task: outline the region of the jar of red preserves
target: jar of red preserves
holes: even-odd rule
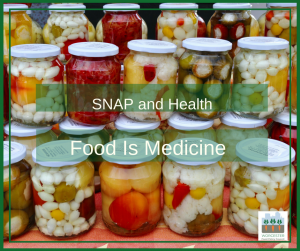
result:
[[[3,66],[3,124],[5,125],[9,120],[9,97],[8,84],[8,80],[7,67],[4,63]]]
[[[104,11],[105,9],[105,14],[102,20],[103,34],[103,42],[111,43],[117,45],[119,48],[119,53],[117,56],[117,60],[122,64],[124,59],[130,51],[127,46],[127,43],[132,40],[138,39],[142,39],[142,19],[139,15],[136,9],[141,7],[137,4],[120,3],[116,4],[107,4],[103,6]]]
[[[115,105],[120,96],[120,81],[121,65],[116,59],[115,55],[117,55],[119,51],[118,47],[112,44],[97,42],[85,42],[81,43],[77,43],[69,46],[69,51],[72,57],[68,62],[66,66],[67,78],[67,104],[68,116],[73,120],[84,125],[104,125],[116,120],[119,112]],[[94,104],[94,99],[105,100],[108,104],[112,104],[112,106],[107,105],[98,110],[94,109],[100,107]]]

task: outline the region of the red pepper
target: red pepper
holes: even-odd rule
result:
[[[206,25],[203,19],[199,17],[198,18],[198,26],[197,33],[197,37],[206,37]]]
[[[266,19],[269,21],[271,21],[272,17],[274,17],[274,12],[272,11],[270,11],[266,13]]]
[[[290,20],[290,13],[288,10],[285,14],[285,18],[289,20]],[[293,12],[291,15],[292,19],[293,17]]]
[[[178,18],[177,23],[178,26],[182,26],[184,23],[184,19],[182,18]]]
[[[227,27],[223,26],[225,25],[220,24],[216,24],[213,28],[213,36],[214,38],[223,39],[227,39],[228,35],[228,31]]]
[[[183,183],[178,182],[178,183],[174,190],[174,197],[172,201],[172,205],[175,210],[180,204],[184,198],[188,195],[190,191],[190,187],[187,185]]]
[[[94,195],[91,196],[83,200],[79,208],[80,216],[85,218],[87,221],[94,215],[95,211],[95,200]]]
[[[245,25],[242,23],[238,23],[234,25],[230,30],[230,36],[233,40],[237,40],[243,37],[245,33]]]
[[[144,75],[145,79],[147,82],[151,82],[155,77],[156,73],[156,69],[154,65],[152,64],[148,64],[150,65],[145,65],[144,68]]]
[[[34,205],[38,205],[42,206],[46,201],[43,201],[38,194],[38,193],[35,189],[33,185],[32,186],[33,193]]]

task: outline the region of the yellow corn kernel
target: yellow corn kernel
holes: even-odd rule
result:
[[[283,30],[284,29],[277,24],[273,24],[272,28],[271,26],[271,32],[274,33],[272,34],[276,36],[280,35]]]
[[[197,19],[194,13],[192,12],[190,12],[189,14],[188,12],[188,16],[192,19],[194,25],[197,21]]]
[[[260,202],[255,198],[246,198],[245,203],[248,208],[253,209],[258,209],[260,206]]]
[[[174,196],[173,194],[169,194],[168,192],[164,191],[164,202],[165,204],[168,208],[173,209],[172,203]]]
[[[65,215],[61,210],[57,209],[55,211],[54,209],[51,213],[51,215],[55,220],[59,221],[63,220]]]
[[[164,35],[165,36],[171,39],[173,36],[173,31],[171,29],[171,27],[170,29],[167,25],[166,27],[164,27],[162,31]]]
[[[190,194],[192,198],[199,200],[204,197],[204,196],[206,193],[206,189],[204,188],[198,188],[194,190],[192,190],[191,189]]]

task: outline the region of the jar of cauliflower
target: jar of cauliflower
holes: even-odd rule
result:
[[[283,111],[286,103],[285,99],[289,67],[288,58],[285,50],[289,44],[286,40],[278,38],[262,37],[251,37],[247,38],[243,38],[238,41],[238,46],[242,49],[235,58],[234,63],[234,67],[232,95],[232,110],[236,113],[247,118],[261,119],[272,118]]]
[[[291,159],[290,156],[290,146],[282,142],[271,139],[256,139],[243,140],[236,145],[236,153],[238,157],[232,165],[231,173],[230,192],[230,203],[228,209],[228,218],[234,228],[243,233],[254,237],[258,237],[258,211],[289,211],[290,199],[290,192],[293,193],[294,182],[296,177],[295,167],[292,164],[290,170],[290,163],[294,161],[295,157],[295,151],[291,147]]]
[[[211,154],[208,149],[208,155],[199,155],[199,153],[194,155],[190,154],[184,156],[172,154],[168,155],[168,159],[164,162],[163,169],[164,202],[163,215],[165,223],[173,231],[181,235],[188,236],[203,236],[212,233],[220,226],[223,215],[223,195],[225,170],[219,161],[222,156],[217,154]],[[184,138],[173,142],[169,145],[173,147],[182,140],[190,150],[192,145],[199,145],[199,139],[193,138]],[[216,143],[210,140],[202,139],[202,143],[213,145],[215,148]],[[193,149],[194,153],[197,150]]]
[[[179,60],[178,87],[178,104],[177,109],[182,115],[192,119],[203,120],[211,120],[223,116],[229,108],[230,101],[229,103],[231,85],[230,84],[232,65],[232,60],[228,53],[232,46],[230,42],[224,40],[212,38],[191,38],[183,41],[182,45],[186,50]]]
[[[190,3],[163,3],[158,7],[163,10],[157,19],[156,32],[156,39],[169,42],[176,44],[177,48],[176,52],[174,54],[174,58],[179,58],[184,52],[184,48],[182,48],[182,41],[187,38],[200,37],[206,37],[206,25],[203,19],[197,14],[198,4]]]
[[[58,238],[74,237],[86,232],[94,225],[96,218],[94,191],[94,167],[92,163],[86,159],[89,157],[82,150],[85,145],[81,142],[76,142],[75,147],[81,148],[79,150],[71,148],[72,140],[65,140],[63,141],[50,142],[33,149],[32,157],[36,165],[31,171],[31,178],[33,185],[33,192],[36,220],[36,224],[40,232],[47,236]]]
[[[31,44],[27,45],[19,45],[11,48],[11,54],[13,58],[11,68],[11,115],[14,120],[26,126],[37,126],[41,127],[54,125],[59,122],[64,117],[65,113],[63,77],[63,73],[64,69],[63,65],[57,57],[60,52],[58,47],[53,45],[37,44]]]
[[[174,107],[169,105],[171,102],[175,102],[176,79],[178,66],[177,60],[172,56],[176,49],[176,45],[165,41],[149,40],[134,40],[127,43],[130,50],[130,52],[124,60],[124,73],[123,96],[123,100],[131,100],[132,104],[128,106],[124,109],[124,114],[128,117],[138,121],[149,121],[147,122],[162,121],[168,119],[172,114]]]
[[[222,124],[219,125],[216,131],[217,142],[225,145],[226,149],[224,156],[222,158],[222,163],[225,168],[226,173],[225,176],[225,185],[230,186],[231,168],[233,162],[236,158],[236,145],[241,141],[250,138],[261,138],[268,139],[268,131],[264,126],[267,122],[267,120],[259,120],[244,118],[240,116],[233,113],[227,113],[221,120]]]
[[[19,143],[11,142],[11,146],[9,148],[9,142],[3,142],[3,239],[8,241],[9,238],[14,238],[30,230],[35,225],[34,218],[34,208],[32,190],[32,184],[30,176],[31,165],[24,159],[26,155],[26,147]],[[10,180],[10,191],[9,188],[9,178]],[[9,165],[9,157],[10,159],[10,165]]]

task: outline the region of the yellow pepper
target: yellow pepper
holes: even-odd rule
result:
[[[204,188],[198,188],[194,190],[192,190],[191,189],[190,194],[192,198],[199,200],[203,198],[206,193],[206,189]]]
[[[166,27],[164,27],[162,31],[164,35],[165,36],[171,39],[173,36],[173,31],[171,29],[171,27],[170,29],[167,25]]]
[[[168,192],[164,191],[164,202],[165,204],[168,208],[173,209],[172,203],[174,196],[174,194],[169,194]]]

